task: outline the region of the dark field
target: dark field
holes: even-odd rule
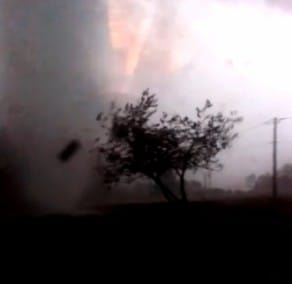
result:
[[[162,224],[167,226],[188,225],[188,227],[203,225],[216,225],[228,226],[230,225],[238,227],[245,226],[262,225],[267,227],[276,225],[288,229],[292,228],[292,200],[283,199],[276,202],[270,199],[248,199],[246,200],[210,202],[200,201],[187,204],[171,204],[167,203],[137,204],[107,205],[85,211],[81,213],[70,214],[41,215],[39,216],[1,217],[0,221],[2,225],[7,225],[12,224],[16,226],[31,225],[51,226],[63,224],[68,226],[83,225],[109,225],[113,224],[120,225],[134,223],[138,226],[148,226]]]
[[[163,279],[169,279],[173,277],[173,273],[181,273],[179,282],[188,277],[195,283],[246,283],[290,283],[292,272],[291,260],[292,230],[292,200],[280,200],[275,204],[268,200],[251,200],[232,202],[198,202],[185,205],[173,205],[165,203],[125,205],[104,207],[98,209],[99,214],[62,215],[31,217],[21,217],[1,218],[2,237],[7,235],[10,243],[12,238],[15,246],[24,246],[30,252],[35,243],[42,254],[46,251],[50,251],[56,259],[62,254],[72,261],[82,262],[86,260],[92,265],[98,260],[111,271],[110,276],[117,267],[124,269],[123,274],[132,275],[132,269],[145,275],[154,277],[155,271],[163,275]],[[93,256],[93,262],[89,259]]]
[[[254,199],[250,200],[217,202],[194,202],[187,204],[172,204],[164,203],[142,204],[129,204],[105,206],[85,212],[68,215],[62,214],[38,216],[4,217],[0,218],[0,223],[2,227],[6,226],[15,229],[24,230],[28,232],[37,228],[50,232],[57,230],[60,232],[82,232],[85,234],[94,235],[96,234],[100,236],[112,230],[121,235],[133,232],[136,234],[143,233],[150,234],[155,231],[156,234],[171,231],[175,232],[178,231],[184,234],[201,238],[208,237],[212,235],[218,239],[219,237],[236,239],[235,235],[240,238],[246,236],[248,241],[248,239],[255,240],[258,234],[264,241],[270,238],[282,238],[281,242],[285,240],[292,232],[292,200],[278,200],[276,203],[269,199]],[[273,239],[272,243],[276,243]]]

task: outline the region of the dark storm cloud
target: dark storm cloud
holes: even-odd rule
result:
[[[4,67],[3,83],[2,88],[5,99],[8,103],[7,108],[8,114],[2,122],[8,130],[8,134],[25,165],[23,169],[25,173],[27,191],[31,193],[36,201],[48,208],[64,208],[64,206],[71,206],[90,181],[93,166],[89,162],[88,152],[95,134],[95,115],[102,106],[103,100],[99,94],[105,92],[107,81],[105,64],[106,56],[109,52],[106,37],[106,9],[105,1],[87,0],[83,1],[75,0],[54,0],[46,1],[32,0],[28,1],[16,0],[2,0],[0,4],[1,16],[1,34],[0,42],[3,50],[0,61]],[[57,153],[72,139],[80,139],[85,148],[67,165],[60,165],[56,157]],[[84,128],[92,128],[85,136]],[[92,64],[92,59],[96,60],[96,64]]]

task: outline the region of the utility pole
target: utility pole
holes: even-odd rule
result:
[[[272,173],[273,173],[272,182],[272,195],[274,200],[276,200],[278,197],[278,190],[277,163],[277,146],[278,140],[277,142],[278,136],[277,138],[278,132],[277,134],[278,126],[278,125],[281,121],[286,120],[292,119],[292,116],[288,117],[280,117],[282,118],[275,117],[271,120],[269,120],[263,123],[263,124],[267,125],[273,124],[273,143],[272,141],[273,147],[273,152],[272,156],[273,160]]]
[[[275,117],[273,120],[273,181],[272,185],[273,195],[273,199],[276,200],[277,198],[278,193],[277,174],[277,134],[278,118]]]

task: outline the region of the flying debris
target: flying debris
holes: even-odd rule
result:
[[[201,111],[198,107],[196,109],[197,115],[200,119],[201,115],[200,116],[201,112]]]
[[[97,121],[101,120],[102,116],[102,113],[99,113],[96,118]]]
[[[63,163],[68,162],[69,158],[70,159],[80,150],[81,146],[80,142],[77,140],[72,140],[66,145],[58,155],[58,159]]]
[[[212,104],[209,100],[208,98],[206,102],[206,107],[209,107],[207,108],[212,107]]]

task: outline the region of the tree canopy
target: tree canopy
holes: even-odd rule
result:
[[[107,114],[101,113],[97,114],[97,120],[104,131],[96,140],[98,152],[102,154],[104,161],[104,177],[107,184],[112,185],[124,178],[130,181],[142,176],[152,179],[157,184],[165,198],[170,201],[187,200],[187,194],[185,188],[185,175],[188,170],[195,171],[200,168],[216,170],[222,167],[217,158],[217,154],[231,145],[237,135],[234,131],[234,125],[242,121],[242,118],[237,116],[237,112],[230,112],[230,116],[225,116],[221,113],[211,114],[207,111],[213,106],[208,99],[204,107],[195,109],[194,118],[177,114],[170,115],[164,111],[158,121],[154,121],[154,115],[158,110],[158,101],[156,96],[146,89],[136,103],[128,103],[122,107],[117,107],[113,102]],[[174,172],[179,181],[180,187],[180,196],[176,195],[162,180],[162,176],[170,171]]]

